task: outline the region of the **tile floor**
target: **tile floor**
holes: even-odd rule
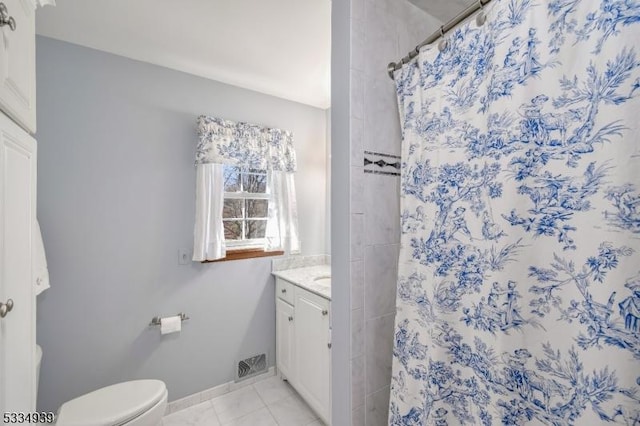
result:
[[[213,399],[163,417],[163,426],[325,426],[291,386],[276,376],[266,379]]]

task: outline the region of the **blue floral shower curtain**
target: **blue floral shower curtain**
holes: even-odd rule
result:
[[[417,59],[395,73],[403,132],[401,208],[402,232],[390,407],[390,425],[597,425],[607,423],[640,426],[640,0],[494,0],[486,10],[487,22],[480,28],[472,21],[449,34],[447,50],[426,46]]]

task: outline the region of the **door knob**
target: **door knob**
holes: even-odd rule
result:
[[[281,289],[281,293],[284,293],[282,294],[286,293],[287,290],[285,289]]]
[[[291,316],[289,316],[288,319],[290,322],[293,321],[293,317]]]
[[[322,312],[321,312],[323,316],[324,316],[328,315],[328,311],[326,310],[322,310]]]
[[[14,307],[14,303],[12,299],[8,299],[6,303],[0,303],[0,318],[4,318],[13,308]]]
[[[0,2],[0,27],[2,27],[6,25],[8,25],[11,30],[15,31],[16,27],[16,23],[15,19],[11,16],[9,15],[7,7],[3,2]]]

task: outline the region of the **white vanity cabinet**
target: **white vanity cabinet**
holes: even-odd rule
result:
[[[330,301],[301,287],[280,278],[276,278],[276,363],[279,374],[289,382],[315,411],[325,423],[330,424],[331,400],[330,396],[331,358],[331,342]]]
[[[289,377],[294,369],[292,364],[294,348],[294,307],[278,297],[276,301],[276,351],[277,367],[280,374],[285,377]]]
[[[31,0],[1,0],[0,5],[0,32],[0,109],[33,135],[36,131],[36,89],[35,66],[35,2]]]
[[[0,414],[7,412],[32,412],[36,409],[35,392],[36,379],[35,370],[35,312],[36,308],[32,272],[32,246],[36,209],[36,141],[29,135],[36,132],[35,77],[35,0],[0,0]]]
[[[297,389],[306,401],[320,413],[326,413],[324,417],[329,417],[330,397],[330,355],[331,351],[329,314],[330,304],[328,300],[299,287],[295,287],[294,313],[296,322],[295,326],[294,355]]]
[[[32,277],[32,253],[33,223],[36,211],[36,141],[4,114],[0,114],[0,375],[0,414],[6,412],[32,412],[35,408],[35,391],[35,300]]]

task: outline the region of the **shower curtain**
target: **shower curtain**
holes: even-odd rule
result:
[[[403,134],[401,192],[401,242],[389,420],[391,425],[597,425],[607,423],[640,425],[640,46],[640,0],[495,0],[486,8],[487,21],[479,28],[473,20],[447,35],[448,48],[425,47],[417,59],[395,73]]]

